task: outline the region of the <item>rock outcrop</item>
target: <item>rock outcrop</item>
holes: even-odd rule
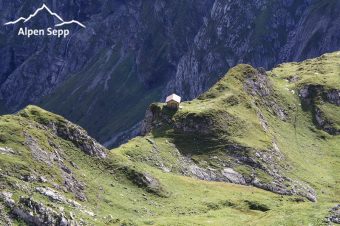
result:
[[[310,110],[313,115],[315,124],[320,128],[332,135],[336,135],[340,134],[340,128],[338,128],[332,120],[328,117],[327,113],[324,108],[324,103],[328,103],[335,106],[340,107],[340,90],[334,89],[329,90],[324,87],[320,85],[306,85],[300,89],[299,94],[300,97],[305,110]]]
[[[54,134],[59,137],[66,140],[70,141],[79,148],[85,153],[92,156],[96,156],[101,158],[105,158],[106,156],[107,149],[100,145],[96,140],[89,136],[85,130],[79,126],[59,116],[55,115],[43,110],[38,107],[33,106],[29,106],[22,111],[18,113],[21,116],[33,119],[50,129],[51,129]]]
[[[340,224],[340,204],[338,204],[329,211],[330,212],[330,216],[326,218],[326,220],[329,224],[330,223]]]

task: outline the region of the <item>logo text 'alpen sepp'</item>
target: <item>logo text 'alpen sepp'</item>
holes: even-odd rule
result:
[[[86,28],[86,26],[80,22],[76,20],[65,21],[62,17],[52,11],[44,4],[33,13],[26,18],[25,17],[21,17],[13,21],[10,21],[4,24],[5,26],[9,25],[13,25],[18,23],[20,22],[25,23],[27,22],[36,16],[40,11],[45,10],[52,16],[56,18],[59,22],[60,23],[55,24],[54,27],[60,27],[66,25],[74,24],[84,28]],[[49,27],[45,29],[30,29],[26,27],[20,27],[18,33],[19,36],[25,36],[29,38],[29,37],[34,36],[55,36],[59,38],[62,37],[67,37],[70,33],[69,29],[55,29],[51,27]]]

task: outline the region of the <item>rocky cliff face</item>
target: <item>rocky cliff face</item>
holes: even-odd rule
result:
[[[300,60],[339,48],[339,28],[337,30],[339,2],[335,0],[325,1],[310,0],[300,1],[228,1],[216,0],[168,2],[163,0],[151,1],[59,1],[49,0],[46,4],[67,19],[77,19],[87,25],[86,29],[73,26],[69,27],[72,32],[66,39],[47,38],[23,38],[16,35],[18,26],[0,26],[0,52],[3,57],[0,67],[0,87],[1,111],[15,111],[29,103],[38,103],[46,108],[62,115],[88,129],[89,133],[108,145],[118,142],[139,131],[129,129],[142,119],[145,107],[151,102],[157,100],[174,91],[182,95],[184,99],[192,99],[207,89],[229,68],[240,62],[250,63],[254,65],[269,68],[282,61]],[[1,24],[21,16],[27,16],[40,6],[38,2],[33,4],[28,1],[0,1],[0,6],[4,9],[0,15]],[[53,22],[47,13],[42,13],[34,25],[44,27]]]
[[[251,1],[228,1],[216,0],[209,15],[195,37],[193,44],[188,52],[180,60],[175,77],[167,86],[169,91],[175,91],[188,99],[196,97],[211,86],[223,74],[225,70],[239,63],[248,63],[252,65],[269,69],[278,63],[290,61],[297,61],[318,56],[322,53],[338,50],[340,43],[339,35],[340,31],[336,24],[340,22],[340,18],[336,12],[340,9],[340,3],[336,1]]]
[[[49,1],[45,3],[64,18],[77,19],[87,25],[86,30],[71,26],[71,35],[65,39],[47,38],[23,38],[16,35],[18,26],[1,26],[1,35],[2,39],[1,54],[5,56],[0,69],[1,79],[0,98],[9,111],[14,111],[29,103],[39,103],[49,109],[55,111],[84,126],[93,134],[102,141],[115,139],[111,137],[111,132],[121,132],[129,128],[142,119],[144,109],[151,102],[160,98],[159,87],[163,86],[175,72],[179,57],[184,54],[202,22],[207,8],[211,7],[210,1],[203,1],[198,4],[191,1],[175,3],[168,3],[164,1],[101,1],[85,2],[81,1],[65,2]],[[11,19],[28,15],[41,5],[37,3],[32,5],[28,2],[24,4],[20,1],[0,2],[1,7],[6,9],[0,20],[2,24]],[[37,19],[41,27],[51,25],[50,16],[42,12]],[[131,111],[130,115],[121,116],[127,111]],[[125,121],[119,126],[117,121]],[[104,114],[97,114],[99,109]],[[116,119],[110,122],[111,118]]]
[[[120,60],[106,70],[97,70],[96,75],[92,74],[92,88],[108,82],[110,74],[104,76],[130,56],[133,60],[133,69],[139,72],[135,74],[137,80],[147,87],[151,87],[158,83],[161,83],[174,73],[177,59],[186,51],[189,42],[194,36],[203,20],[205,9],[210,7],[208,3],[195,4],[191,1],[171,5],[162,1],[151,2],[133,1],[117,1],[85,2],[81,1],[63,2],[50,1],[46,4],[65,18],[74,18],[86,24],[87,29],[73,29],[71,35],[66,39],[41,38],[29,39],[16,36],[18,25],[1,27],[2,46],[1,52],[4,57],[1,69],[1,97],[11,109],[16,109],[29,102],[36,102],[43,96],[50,93],[66,79],[83,70],[89,70],[84,66],[89,65],[98,55],[106,60],[115,53]],[[0,2],[5,11],[1,17],[1,23],[33,13],[36,8],[40,7],[40,2],[29,6],[29,2],[24,4],[20,1]],[[38,21],[38,27],[51,26],[51,17],[46,13],[42,12],[33,20]],[[190,14],[186,13],[192,5]],[[102,50],[106,53],[101,55]]]

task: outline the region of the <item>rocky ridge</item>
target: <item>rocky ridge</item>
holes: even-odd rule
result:
[[[170,133],[164,136],[174,139],[174,147],[178,154],[180,169],[179,171],[184,175],[196,177],[200,179],[212,181],[224,181],[238,184],[251,185],[281,194],[289,195],[296,194],[307,197],[310,201],[316,201],[316,191],[308,185],[300,181],[294,180],[286,176],[284,172],[291,167],[287,162],[276,141],[276,137],[268,138],[272,140],[272,144],[265,148],[256,148],[246,145],[233,142],[231,137],[235,136],[236,128],[241,131],[245,128],[247,123],[244,119],[218,107],[214,109],[208,107],[202,114],[187,112],[181,113],[181,109],[177,113],[158,105],[152,105],[147,113],[142,130],[144,135],[160,130],[172,128],[175,134]],[[230,71],[225,82],[227,87],[222,87],[222,82],[217,83],[213,89],[229,90],[229,86],[234,85],[233,77],[244,85],[240,86],[252,100],[247,100],[249,98],[239,94],[233,96],[236,100],[241,99],[246,100],[249,108],[254,108],[257,112],[253,115],[258,119],[259,132],[268,137],[270,124],[266,120],[264,116],[263,108],[282,121],[288,120],[288,110],[276,100],[273,85],[265,71],[261,70],[256,70],[248,66],[244,66],[240,65]],[[197,99],[204,101],[213,98],[219,98],[211,91],[209,91]],[[214,145],[217,153],[208,155],[209,160],[197,160],[201,154],[208,153],[214,150]],[[189,144],[181,144],[182,141],[176,141],[178,136],[186,137]],[[182,147],[182,151],[178,151],[181,145],[190,145],[187,147]],[[163,159],[157,164],[160,166],[164,165]],[[236,101],[231,105],[240,105],[241,103]],[[183,108],[191,108],[192,106],[184,105]],[[208,148],[204,142],[211,144]],[[192,145],[196,146],[197,150],[193,147],[189,146]],[[210,165],[203,164],[207,161]],[[192,157],[196,154],[196,159]],[[202,143],[198,140],[204,140]]]
[[[183,104],[180,110],[174,111],[161,104],[152,104],[146,114],[142,128],[142,134],[156,137],[164,136],[172,143],[170,148],[180,163],[176,172],[197,177],[204,180],[223,181],[234,183],[251,185],[282,194],[298,194],[306,197],[312,201],[316,201],[316,192],[310,185],[286,176],[292,167],[281,149],[274,131],[272,117],[285,123],[292,123],[296,128],[298,107],[301,111],[310,112],[313,125],[333,136],[338,136],[339,122],[335,112],[339,110],[340,86],[339,81],[332,79],[339,76],[340,72],[335,66],[340,53],[334,53],[300,63],[284,64],[271,71],[267,72],[261,68],[255,69],[248,65],[239,65],[229,71],[227,75],[205,93],[196,100]],[[144,161],[170,171],[161,156]],[[265,145],[260,148],[254,143],[248,143],[253,135],[264,141]],[[282,89],[297,100],[291,101],[283,94]],[[281,81],[290,83],[283,88],[279,85]],[[153,145],[155,150],[159,150],[154,140]],[[246,143],[239,139],[245,135]],[[311,80],[310,76],[318,76]],[[211,152],[215,154],[205,155]],[[325,71],[326,67],[329,71]]]

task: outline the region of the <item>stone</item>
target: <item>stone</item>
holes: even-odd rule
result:
[[[239,173],[238,173],[231,168],[224,168],[222,172],[222,175],[228,180],[233,183],[240,184],[246,184],[245,180],[241,174]]]

